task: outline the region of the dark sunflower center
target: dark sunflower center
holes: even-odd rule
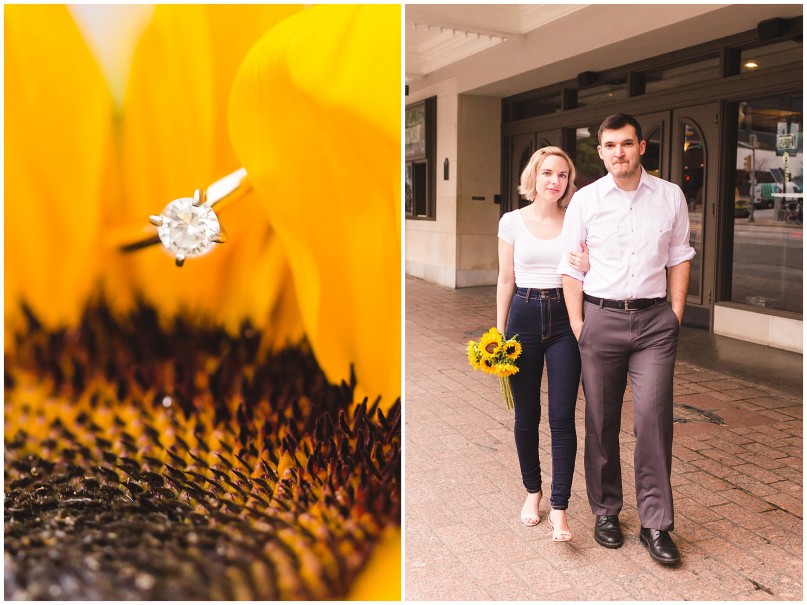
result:
[[[5,553],[5,597],[12,599],[112,600],[129,599],[315,599],[344,597],[385,526],[400,524],[400,404],[385,413],[375,404],[353,402],[353,384],[329,385],[305,343],[271,354],[260,354],[260,333],[246,325],[238,336],[178,319],[169,328],[161,327],[153,310],[143,306],[129,317],[115,317],[103,304],[89,308],[77,330],[47,332],[30,313],[27,330],[15,336],[15,347],[5,360]]]

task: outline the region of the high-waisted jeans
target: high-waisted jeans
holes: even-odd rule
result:
[[[539,425],[541,414],[541,384],[545,358],[548,378],[548,408],[552,456],[552,480],[551,507],[557,509],[567,509],[574,469],[577,446],[575,423],[575,411],[581,368],[577,341],[571,329],[561,288],[545,290],[518,288],[512,299],[506,336],[509,338],[517,334],[523,350],[518,362],[519,371],[510,378],[515,406],[514,436],[524,485],[529,493],[538,493],[542,486],[539,452]]]

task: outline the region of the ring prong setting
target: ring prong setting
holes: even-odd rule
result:
[[[149,223],[157,228],[157,234],[132,242],[118,245],[119,251],[125,253],[134,252],[159,243],[175,258],[177,266],[182,266],[186,259],[206,255],[217,244],[226,242],[229,236],[222,230],[217,216],[213,209],[218,203],[239,191],[243,193],[250,190],[246,169],[240,168],[234,172],[218,180],[205,189],[196,189],[191,197],[179,198],[169,203],[160,214],[148,216]]]
[[[201,189],[195,189],[193,197],[193,206],[198,207],[206,202],[206,191]]]
[[[209,252],[218,242],[221,232],[221,228],[218,218],[213,210],[209,205],[202,203],[197,205],[196,201],[204,199],[201,190],[197,190],[193,198],[180,198],[169,203],[159,216],[158,235],[162,244],[177,260],[177,266],[182,266],[183,262],[188,258],[201,256]],[[154,220],[150,217],[152,224],[156,224]]]

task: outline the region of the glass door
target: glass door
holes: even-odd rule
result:
[[[521,207],[526,201],[522,199],[518,191],[520,180],[520,176],[523,169],[536,149],[535,142],[535,133],[516,135],[511,137],[510,141],[509,184],[509,190],[506,204],[502,209],[502,213],[510,211]]]
[[[680,186],[684,193],[688,208],[690,221],[690,244],[697,253],[691,263],[690,279],[684,323],[707,328],[711,326],[711,311],[714,298],[716,255],[716,211],[718,199],[718,181],[719,103],[712,103],[673,110],[670,125],[671,129],[670,180]]]
[[[561,129],[547,131],[510,135],[507,150],[508,180],[507,193],[502,205],[501,213],[517,209],[529,204],[529,201],[521,197],[518,191],[521,173],[526,166],[533,153],[540,148],[548,146],[561,146]]]
[[[642,165],[648,173],[659,178],[670,180],[669,172],[670,152],[670,126],[671,116],[669,111],[644,114],[635,116],[642,128],[642,135],[646,142],[646,149],[642,159]]]

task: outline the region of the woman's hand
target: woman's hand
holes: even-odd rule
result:
[[[585,242],[581,242],[582,252],[571,252],[567,253],[568,263],[574,268],[584,273],[588,272],[590,268],[589,256],[589,252]]]

